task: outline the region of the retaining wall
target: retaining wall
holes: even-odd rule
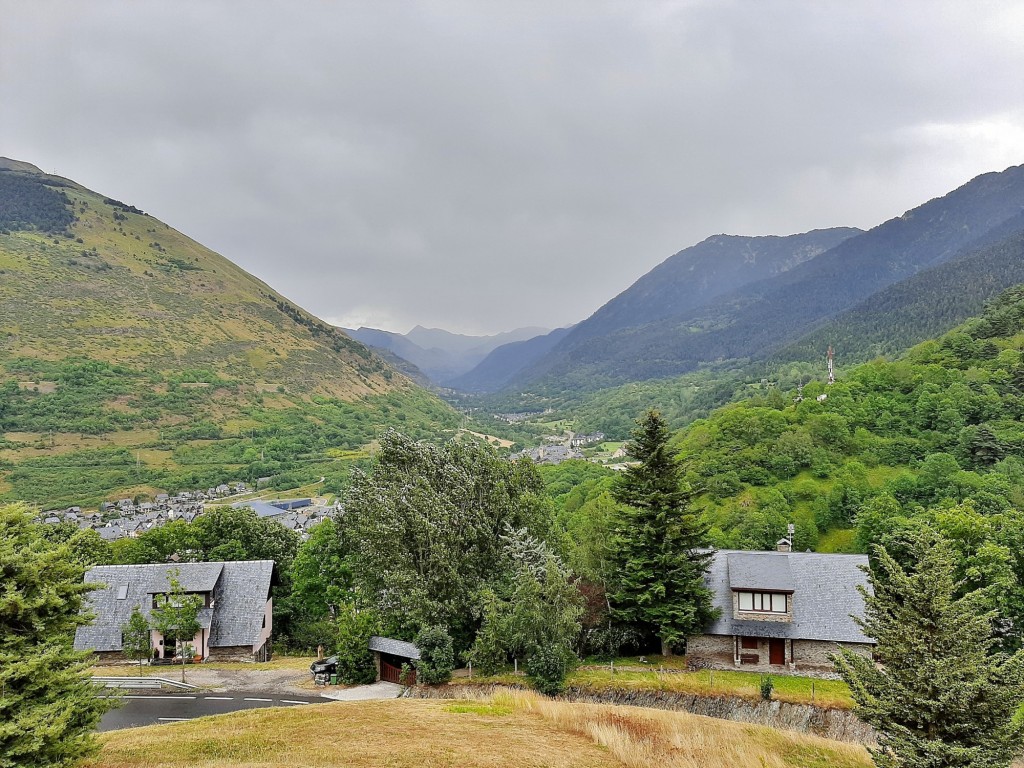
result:
[[[619,689],[597,689],[571,686],[560,698],[569,701],[643,707],[687,712],[694,714],[812,734],[835,740],[874,746],[876,742],[874,730],[855,717],[849,710],[775,701],[757,701],[735,696],[703,696],[695,694],[655,690]],[[505,690],[511,686],[489,685],[416,686],[408,692],[410,697],[455,699],[476,697]]]

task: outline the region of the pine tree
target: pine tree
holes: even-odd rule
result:
[[[138,606],[134,606],[128,622],[123,627],[123,635],[122,652],[130,659],[138,660],[140,676],[142,673],[142,662],[149,657],[152,648],[150,627],[146,619],[142,614]]]
[[[91,653],[73,651],[74,629],[89,622],[89,617],[81,613],[89,586],[84,583],[84,568],[77,564],[66,544],[47,542],[22,506],[0,507],[0,768],[69,765],[95,752],[94,731],[109,703],[100,697],[90,678]]]
[[[996,614],[985,609],[988,599],[979,589],[956,599],[955,556],[951,545],[930,531],[914,534],[909,549],[913,565],[905,571],[883,547],[876,548],[878,566],[869,574],[873,593],[863,590],[866,602],[865,617],[858,622],[868,636],[876,640],[879,664],[845,649],[835,659],[837,670],[852,690],[858,716],[878,730],[880,746],[871,753],[878,768],[995,768],[1009,765],[1022,745],[1024,721],[1017,712],[1024,702],[1024,650],[1012,656],[997,652],[993,629]]]
[[[631,457],[638,462],[619,477],[613,489],[613,497],[622,505],[616,515],[612,546],[614,573],[610,599],[613,617],[660,638],[663,656],[684,644],[687,637],[701,633],[715,615],[704,577],[710,563],[711,553],[699,550],[707,541],[707,527],[689,506],[690,490],[683,484],[681,467],[669,448],[669,431],[659,412],[651,409],[638,421],[627,449]]]

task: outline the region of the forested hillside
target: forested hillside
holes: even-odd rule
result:
[[[866,361],[878,356],[892,357],[917,343],[937,336],[982,311],[987,301],[1010,287],[1024,282],[1024,215],[1019,215],[1008,222],[989,238],[993,241],[968,250],[951,261],[916,274],[874,295],[778,353],[774,358],[778,362],[820,359],[821,351],[831,345],[838,351],[844,364]]]
[[[514,379],[509,386],[516,389],[552,393],[575,389],[597,389],[636,380],[670,377],[716,361],[764,359],[786,345],[795,342],[822,323],[888,287],[923,270],[948,262],[990,243],[993,232],[1009,237],[1006,226],[1017,219],[1024,204],[1024,166],[1016,166],[999,173],[984,174],[941,198],[932,200],[867,232],[848,238],[829,250],[774,277],[755,282],[720,297],[707,305],[635,327],[624,328],[568,346],[568,339]]]
[[[773,549],[791,522],[796,524],[795,549],[865,553],[871,544],[882,544],[899,557],[912,530],[928,525],[953,542],[959,553],[957,570],[969,588],[988,587],[992,604],[1009,620],[1004,627],[1009,645],[1021,643],[1024,619],[1024,409],[1024,285],[1004,293],[979,316],[937,340],[922,343],[895,362],[877,361],[848,370],[830,387],[820,380],[805,385],[798,403],[796,391],[773,390],[718,409],[678,432],[674,440],[696,508],[711,527],[711,543],[720,548]],[[587,579],[599,584],[608,578],[608,533],[617,507],[611,495],[615,472],[577,460],[540,470],[554,503],[568,561]]]
[[[42,505],[93,504],[113,493],[130,495],[209,486],[218,482],[279,475],[283,482],[312,480],[339,472],[338,456],[365,456],[365,448],[388,425],[399,425],[415,434],[433,434],[458,425],[456,414],[362,345],[297,306],[248,273],[132,205],[103,196],[22,162],[0,159],[0,498],[20,499]]]

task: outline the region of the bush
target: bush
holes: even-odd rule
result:
[[[420,651],[420,658],[416,664],[418,682],[429,685],[435,685],[445,683],[450,680],[455,666],[453,644],[452,638],[445,628],[438,626],[423,628],[416,637],[415,642]]]
[[[561,694],[565,688],[565,680],[572,667],[575,656],[568,648],[555,645],[538,647],[527,661],[527,672],[532,682],[539,692],[549,696],[555,696]]]
[[[772,676],[767,674],[761,676],[760,683],[760,692],[761,698],[765,701],[770,701],[772,698],[774,687]]]
[[[376,615],[369,611],[360,611],[350,604],[344,604],[339,607],[336,630],[335,654],[338,658],[338,675],[341,682],[349,684],[369,683],[374,681],[376,674],[373,656],[368,646],[370,637],[375,634],[377,627]]]

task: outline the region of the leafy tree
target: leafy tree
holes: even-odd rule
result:
[[[1007,766],[1020,750],[1024,724],[1017,710],[1024,704],[1024,650],[1012,656],[996,651],[993,627],[997,613],[987,610],[985,595],[977,590],[956,598],[959,585],[955,579],[956,559],[950,543],[930,532],[917,534],[910,543],[913,564],[906,571],[883,547],[877,550],[877,568],[870,573],[871,592],[863,590],[866,603],[865,618],[858,620],[866,635],[876,640],[879,664],[844,648],[834,659],[837,670],[850,687],[857,705],[857,714],[879,732],[879,747],[871,752],[879,768],[940,768],[944,766]]]
[[[204,601],[200,595],[185,592],[179,580],[180,571],[176,570],[170,578],[170,591],[159,598],[157,606],[151,612],[153,627],[163,635],[165,651],[170,639],[181,645],[180,651],[182,662],[182,682],[185,682],[185,667],[189,644],[200,630],[198,615]]]
[[[141,676],[143,660],[148,659],[152,649],[150,627],[146,619],[142,614],[138,606],[134,606],[128,622],[122,628],[123,641],[121,650],[128,658],[138,660]]]
[[[92,654],[72,650],[75,629],[88,623],[90,618],[82,613],[85,595],[92,587],[84,583],[84,568],[74,560],[67,545],[48,542],[22,506],[1,506],[0,511],[0,768],[68,766],[96,752],[94,731],[109,702],[99,697],[89,674]]]
[[[476,630],[474,615],[481,589],[503,572],[501,535],[507,525],[526,528],[538,535],[546,535],[551,514],[535,469],[530,462],[507,462],[485,443],[448,443],[440,447],[418,442],[392,431],[383,436],[373,473],[353,472],[353,483],[345,502],[345,537],[349,537],[353,587],[360,605],[378,610],[385,632],[410,639],[423,626],[440,625],[448,627],[459,650],[469,645]]]
[[[569,651],[580,634],[583,600],[571,574],[558,557],[543,543],[531,536],[523,529],[509,529],[502,538],[505,548],[506,570],[502,578],[483,591],[482,624],[468,658],[486,672],[493,672],[514,658],[528,658],[542,648],[557,647]]]
[[[295,612],[306,619],[319,619],[330,615],[342,601],[348,599],[351,588],[352,577],[349,565],[346,559],[347,549],[342,541],[338,524],[330,517],[311,529],[309,538],[299,548],[291,568],[292,589],[290,599]]]
[[[451,678],[455,663],[452,638],[444,627],[428,627],[421,630],[416,636],[415,643],[420,651],[420,659],[416,662],[417,681],[429,685],[434,685],[448,682]]]
[[[334,653],[338,658],[338,676],[343,683],[356,684],[373,682],[376,672],[372,653],[369,649],[369,640],[378,630],[378,618],[371,610],[358,610],[352,603],[344,603],[338,606],[334,647]]]
[[[690,490],[683,485],[681,467],[669,448],[669,432],[659,413],[651,409],[640,419],[626,450],[638,464],[623,473],[613,489],[614,498],[622,505],[615,523],[613,552],[616,580],[611,593],[612,614],[615,618],[654,633],[660,639],[662,654],[671,655],[673,647],[683,645],[688,636],[699,634],[714,616],[710,592],[702,580],[710,564],[710,553],[700,550],[708,539],[708,526],[689,506]]]

